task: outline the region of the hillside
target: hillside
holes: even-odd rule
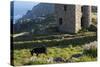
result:
[[[23,19],[34,19],[41,16],[45,16],[49,14],[52,14],[54,11],[54,4],[42,3],[39,4],[32,8],[32,10],[28,10],[26,14],[21,18]]]

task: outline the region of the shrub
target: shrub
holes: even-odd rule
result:
[[[88,29],[84,28],[82,28],[82,29],[77,32],[80,33],[88,32]]]
[[[96,25],[97,23],[97,17],[94,15],[92,18],[92,23]]]
[[[89,31],[93,31],[97,32],[97,27],[94,25],[92,23],[88,29]]]
[[[96,41],[89,44],[87,44],[84,46],[84,50],[83,53],[90,56],[95,57],[97,57],[97,42]]]

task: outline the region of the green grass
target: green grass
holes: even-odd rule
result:
[[[38,64],[36,63],[40,64],[44,62],[45,60],[43,62],[43,58],[48,59],[46,58],[53,57],[59,57],[68,58],[70,53],[71,54],[72,54],[72,50],[71,52],[70,49],[66,48],[62,49],[61,48],[51,47],[53,48],[48,48],[48,52],[47,55],[42,54],[38,56],[38,59],[42,59],[41,60],[34,62],[30,61],[28,62],[24,61],[26,62],[22,61],[26,59],[24,58],[28,59],[32,58],[31,57],[29,50],[30,49],[23,49],[19,51],[20,50],[15,50],[14,54],[15,66],[17,61],[17,65],[18,63],[21,64],[19,63],[23,64],[27,63],[25,64],[32,62],[32,64]],[[36,55],[32,56],[35,57],[35,56]],[[65,50],[67,49],[68,51]]]
[[[87,36],[89,37],[78,38],[66,40],[60,40],[62,39],[58,40],[42,40],[28,41],[23,41],[14,43],[13,46],[14,49],[30,49],[34,47],[38,47],[42,45],[44,45],[48,47],[58,46],[62,45],[62,47],[67,46],[71,44],[74,46],[79,45],[80,45],[91,42],[97,40],[97,37],[95,36]]]
[[[95,35],[95,32],[85,32],[82,30],[78,31],[81,33],[75,34],[71,35],[73,34],[67,34],[67,35],[63,33],[64,34],[59,33],[51,34],[34,34],[24,35],[19,37],[13,38],[13,41],[26,41],[39,40],[46,40],[44,39],[48,40],[57,39],[62,39],[62,37],[69,37],[73,36],[71,37],[78,36],[84,36]]]
[[[54,59],[59,57],[65,60],[63,61],[65,62],[60,62],[61,63],[77,62],[83,62],[96,61],[97,59],[96,52],[98,51],[92,50],[86,51],[85,47],[84,49],[85,44],[95,41],[97,41],[97,36],[93,34],[91,35],[90,36],[87,32],[86,35],[85,32],[84,34],[83,34],[80,33],[75,36],[77,36],[82,35],[80,36],[84,36],[84,35],[85,34],[85,36],[86,37],[84,37],[80,38],[82,37],[76,38],[74,40],[74,38],[66,40],[67,39],[61,40],[63,39],[57,40],[52,39],[50,40],[46,39],[44,40],[40,40],[24,41],[14,42],[13,47],[14,49],[12,61],[15,62],[12,64],[16,66],[25,65],[32,65],[47,64],[52,64],[59,63],[55,61],[54,60],[49,62],[48,63],[48,59],[52,58]],[[40,45],[45,45],[47,48],[47,55],[43,54],[39,54],[39,56],[35,56],[37,55],[35,54],[32,56],[31,57],[30,50],[36,47],[42,46]],[[81,54],[83,55],[77,58],[71,56],[76,54]],[[93,58],[93,54],[95,55]]]
[[[31,50],[29,49],[24,49],[18,50],[14,50],[14,65],[30,65],[34,64],[32,65],[43,64],[49,64],[53,63],[53,64],[57,62],[52,61],[54,62],[47,62],[48,57],[49,58],[53,58],[60,57],[64,59],[65,61],[68,60],[72,62],[81,62],[92,61],[96,61],[96,57],[94,57],[83,54],[83,56],[78,58],[73,58],[69,59],[72,55],[77,54],[79,54],[83,52],[83,50],[82,46],[75,46],[75,47],[71,45],[67,46],[69,47],[62,47],[64,48],[57,46],[59,47],[48,47],[47,50],[47,55],[43,54],[39,54],[39,56],[35,56],[37,55],[35,54],[32,56],[31,55],[29,51]],[[32,58],[32,57],[37,59],[35,60],[34,61],[30,59]]]

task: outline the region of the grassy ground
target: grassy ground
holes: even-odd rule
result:
[[[98,48],[95,49],[90,46],[92,45],[88,46],[86,46],[92,43],[93,45],[97,46],[97,43],[94,43],[94,41],[98,42],[97,41],[96,33],[86,33],[82,34],[80,33],[72,36],[64,36],[57,39],[59,40],[55,39],[51,38],[52,39],[46,39],[48,38],[41,40],[43,39],[38,40],[26,41],[17,41],[13,43],[13,47],[14,49],[12,61],[13,65],[17,66],[18,65],[30,65],[34,64],[32,65],[43,64],[48,64],[63,63],[79,62],[81,62],[96,61],[97,59],[97,55],[96,55],[97,50],[96,49]],[[43,46],[41,45],[45,45],[47,48],[47,55],[43,54],[39,54],[39,56],[35,56],[37,55],[35,54],[32,56],[31,57],[30,50],[36,47]],[[92,49],[87,50],[87,48],[92,48]],[[67,39],[68,38],[70,39]]]
[[[85,54],[84,51],[85,51],[82,44],[81,46],[79,45],[80,46],[76,46],[68,45],[70,46],[65,47],[67,46],[59,46],[51,47],[47,47],[47,55],[43,54],[41,54],[38,56],[37,57],[35,53],[32,57],[29,51],[31,50],[29,49],[24,49],[18,50],[14,50],[14,65],[30,65],[35,64],[33,65],[40,64],[49,64],[54,63],[52,64],[58,63],[62,63],[77,62],[83,62],[96,61],[97,59],[97,58],[92,56],[92,55]],[[58,59],[58,61],[53,59],[55,59],[56,58],[60,58],[64,61],[59,61]],[[81,56],[77,57],[72,56],[75,55],[79,55],[77,54],[81,54]]]

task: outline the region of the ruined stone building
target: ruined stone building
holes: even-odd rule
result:
[[[58,27],[60,32],[75,33],[76,33],[82,28],[88,28],[91,23],[91,7],[89,6],[73,5],[69,5],[59,4],[55,4],[55,12],[57,25]]]

